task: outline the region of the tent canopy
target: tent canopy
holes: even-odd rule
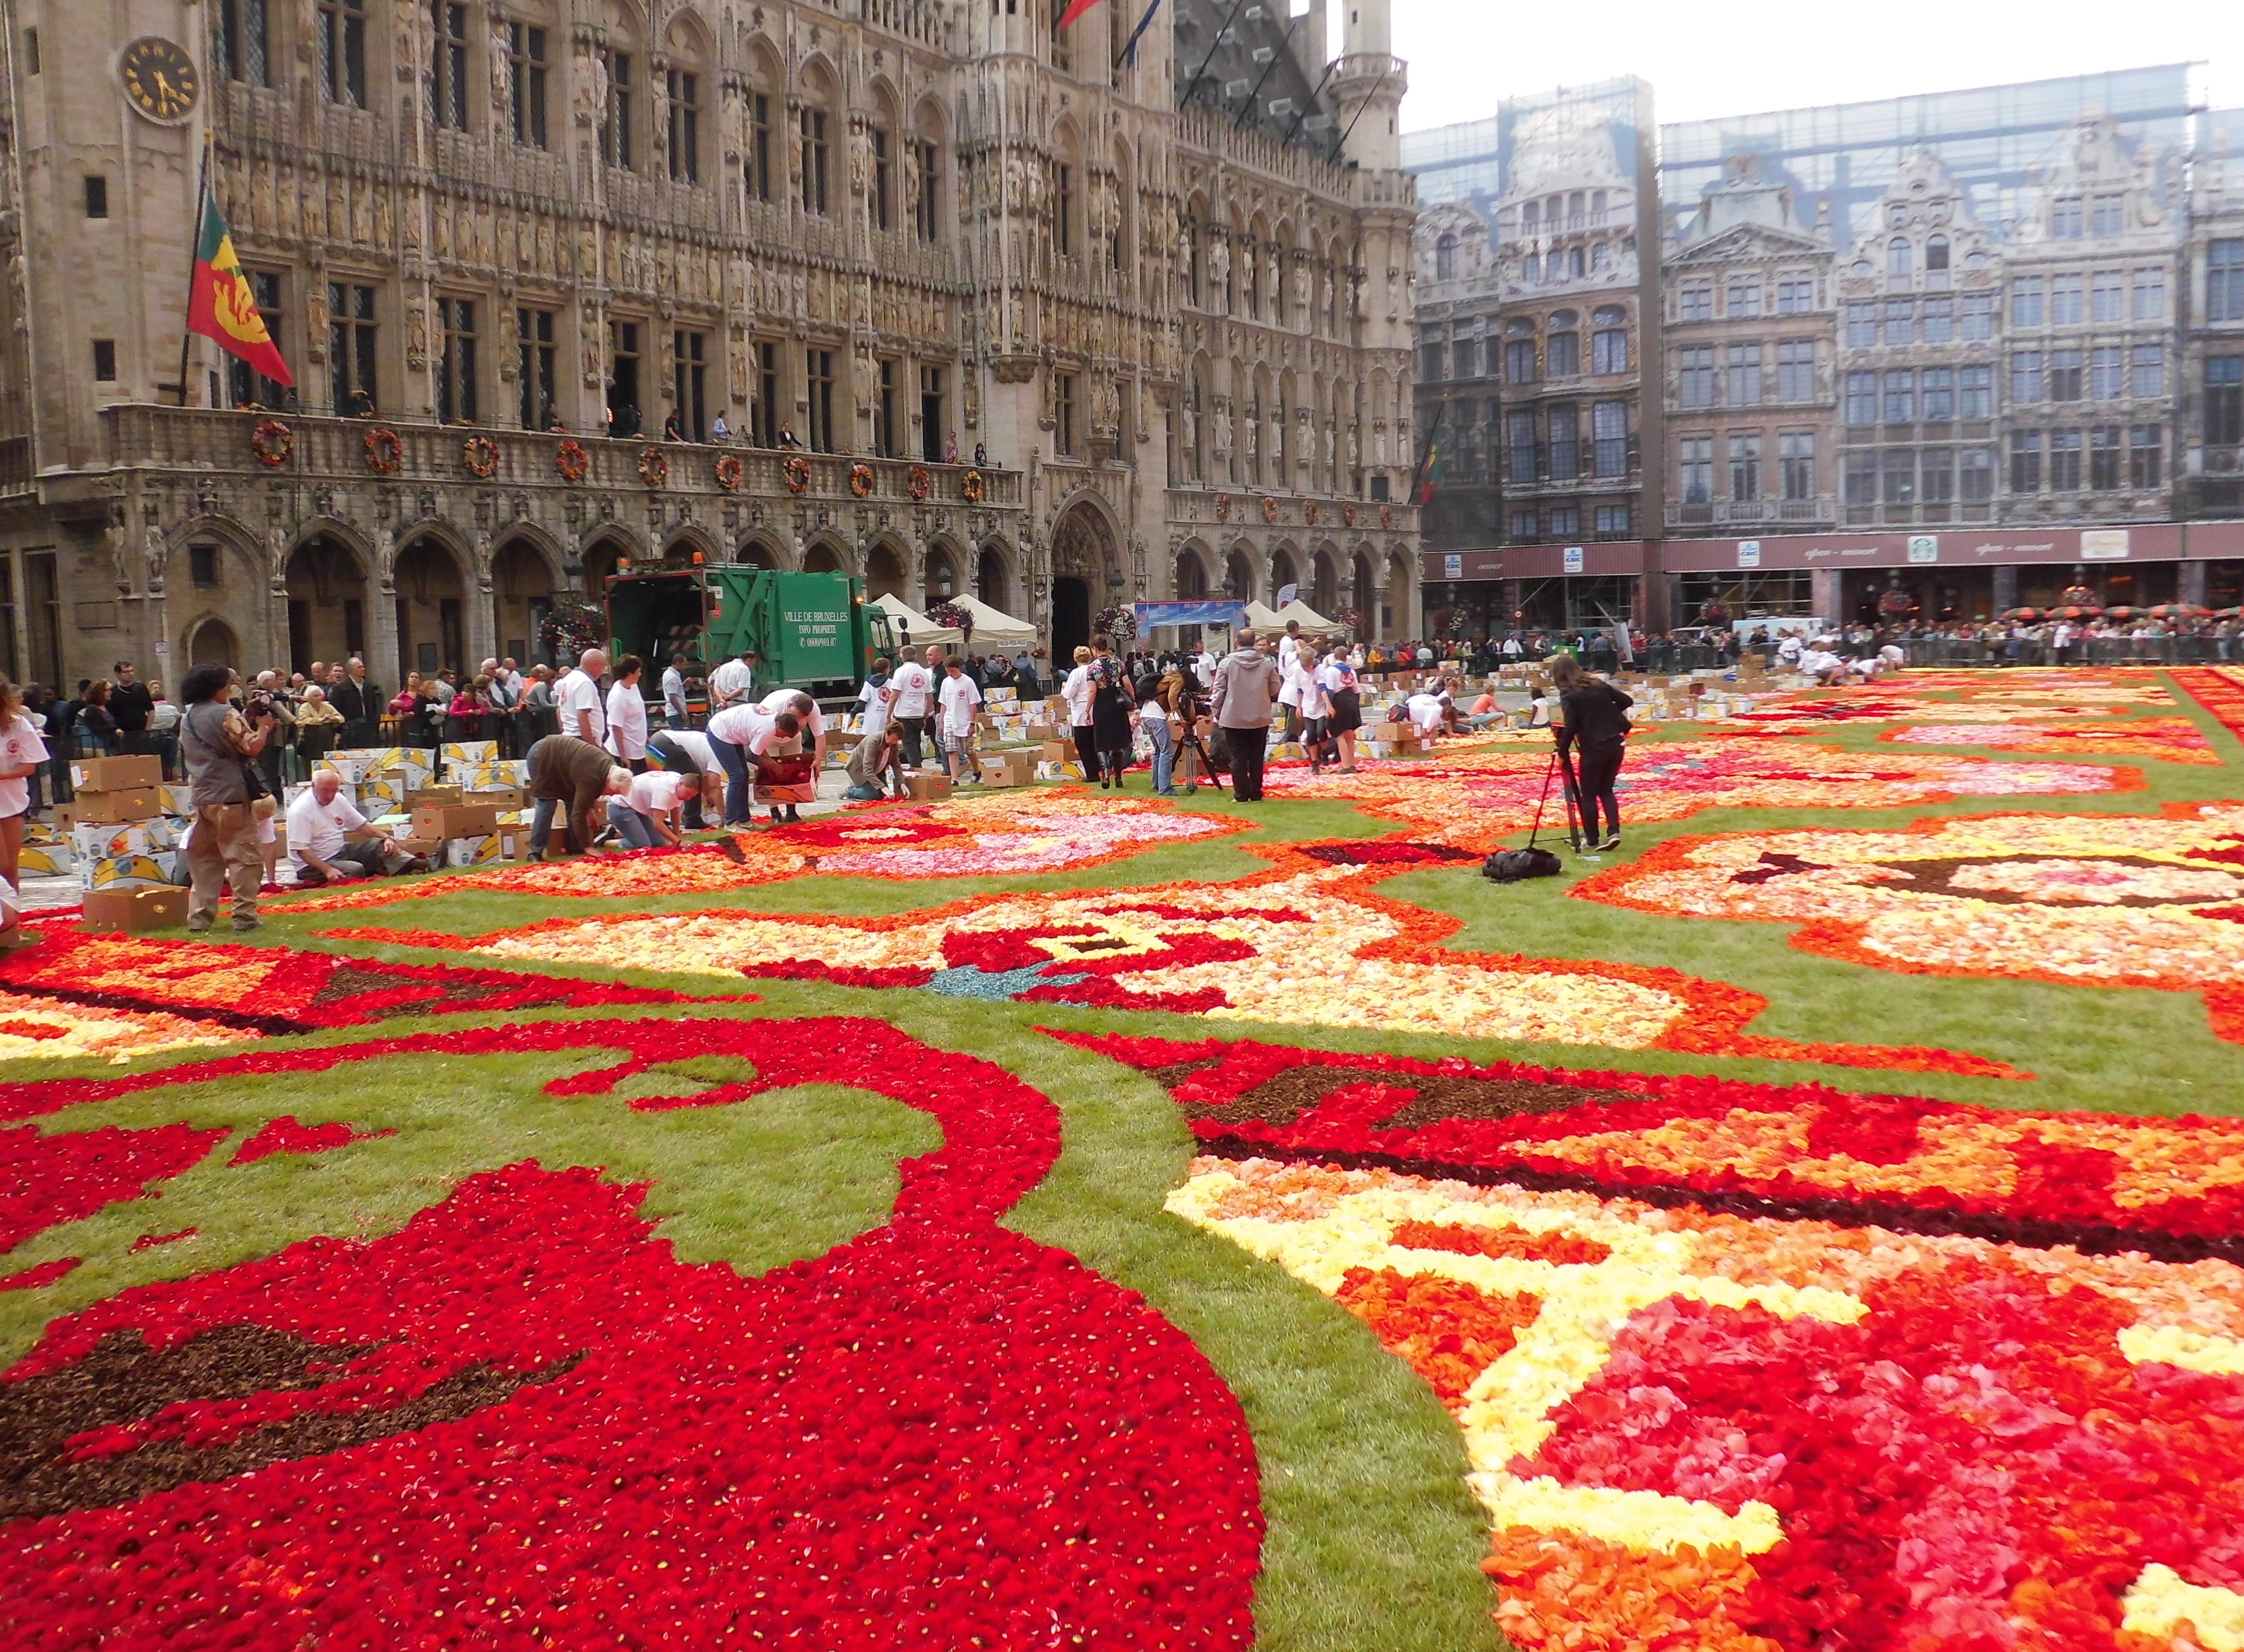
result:
[[[951,604],[970,616],[974,624],[968,646],[974,651],[986,652],[994,650],[1012,650],[1035,646],[1038,635],[1031,624],[1013,617],[969,594],[954,599]]]
[[[1302,634],[1315,636],[1336,635],[1346,628],[1324,618],[1297,598],[1281,610],[1274,610],[1258,600],[1247,604],[1247,624],[1258,631],[1283,632],[1288,622],[1297,624]]]
[[[939,627],[890,592],[873,598],[871,603],[889,617],[892,629],[897,630],[899,646],[905,644],[907,628],[909,645],[918,648],[954,645],[963,641],[963,633],[956,630]]]
[[[1284,623],[1276,611],[1257,599],[1248,602],[1246,607],[1245,625],[1255,630],[1283,631]]]

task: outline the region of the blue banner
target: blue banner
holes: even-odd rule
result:
[[[1213,600],[1208,601],[1134,603],[1133,610],[1140,634],[1162,627],[1208,626],[1236,629],[1246,623],[1246,603],[1234,600]]]

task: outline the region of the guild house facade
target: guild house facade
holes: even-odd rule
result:
[[[2235,605],[2244,585],[2244,193],[2236,185],[2244,116],[2203,110],[2187,65],[1659,126],[1653,159],[1650,88],[1621,81],[1501,105],[1496,118],[1410,135],[1404,148],[1425,204],[1416,233],[1419,417],[1446,408],[1460,463],[1444,463],[1424,514],[1430,626],[1476,636],[1490,623],[1687,624],[1717,601],[1733,616],[1781,613],[1848,622],[1898,610],[1932,622],[1987,617],[2085,585],[2108,603]],[[1567,235],[1600,236],[1638,177],[1642,259],[1619,245],[1578,269]],[[1593,454],[1585,417],[1629,442]]]
[[[17,680],[76,681],[127,657],[166,680],[205,660],[288,669],[361,652],[378,678],[539,651],[539,621],[557,603],[591,600],[621,562],[709,560],[849,571],[919,607],[971,591],[1071,648],[1107,605],[1210,590],[1272,598],[1287,583],[1389,637],[1416,630],[1409,260],[1415,187],[1396,162],[1403,65],[1389,55],[1384,1],[1352,6],[1330,64],[1322,7],[1294,22],[1266,4],[1165,6],[1134,43],[1140,8],[1109,0],[1061,30],[1049,0],[141,0],[123,8],[8,0],[0,227],[8,272],[0,425],[0,664]],[[211,188],[294,385],[280,387],[183,328],[204,157]]]

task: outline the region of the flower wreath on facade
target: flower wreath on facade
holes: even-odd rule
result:
[[[286,463],[293,454],[294,444],[294,432],[289,426],[279,420],[265,420],[253,428],[250,444],[254,455],[264,467],[275,469]]]
[[[1227,494],[1218,494],[1215,503],[1216,513],[1220,522],[1229,522],[1233,513],[1233,501]]]
[[[715,461],[714,474],[716,482],[727,492],[737,492],[742,482],[744,475],[744,463],[737,455],[724,454]]]
[[[1319,524],[1321,518],[1320,507],[1314,502],[1309,502],[1305,506],[1305,516],[1308,525],[1314,527]]]
[[[862,462],[852,464],[849,473],[849,484],[854,496],[862,499],[869,496],[875,486],[875,475],[869,466]]]
[[[978,503],[983,499],[985,489],[984,480],[979,469],[969,469],[961,479],[961,496],[969,503]]]
[[[916,502],[926,501],[931,491],[931,475],[926,466],[915,464],[909,472],[909,496]]]
[[[387,475],[397,474],[402,464],[402,446],[401,439],[394,430],[378,427],[367,432],[362,442],[369,470],[377,475]]]
[[[465,470],[478,479],[489,479],[495,475],[498,463],[498,451],[492,439],[484,435],[475,435],[464,439],[461,450],[461,462]]]
[[[1342,519],[1345,526],[1352,528],[1357,524],[1358,512],[1354,503],[1343,503],[1342,509]]]
[[[1260,501],[1260,510],[1266,523],[1275,523],[1279,514],[1279,505],[1274,497],[1265,496]]]
[[[1391,529],[1394,524],[1394,513],[1391,504],[1382,504],[1381,508],[1381,524],[1383,529]]]
[[[800,495],[807,489],[810,476],[810,468],[807,458],[798,454],[790,456],[783,462],[783,475],[786,486],[791,493]]]
[[[554,457],[555,469],[564,481],[571,484],[581,482],[589,472],[589,456],[585,448],[577,441],[569,438],[559,444]]]
[[[659,489],[665,485],[669,471],[669,461],[658,447],[650,445],[643,448],[638,462],[638,474],[649,489]]]

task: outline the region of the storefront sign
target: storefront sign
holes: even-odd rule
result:
[[[2130,534],[2128,529],[2083,530],[2080,536],[2080,556],[2083,560],[2125,560],[2130,556]]]
[[[1761,565],[1761,548],[1759,540],[1746,540],[1738,542],[1736,549],[1737,566],[1740,569],[1759,569]]]
[[[1579,574],[1585,571],[1585,551],[1583,547],[1578,546],[1564,547],[1562,569],[1564,573],[1569,575]]]
[[[1938,563],[1938,536],[1932,535],[1915,535],[1908,536],[1907,548],[1907,560],[1913,564],[1930,564]]]
[[[1444,554],[1443,560],[1443,579],[1453,582],[1461,582],[1464,577],[1463,567],[1464,560],[1463,554]]]
[[[2055,527],[2001,528],[1931,533],[1872,532],[1737,539],[1670,539],[1659,547],[1660,567],[1667,573],[1723,572],[1737,568],[1777,570],[1892,569],[1913,566],[2027,565],[2123,560],[2139,562],[2244,558],[2244,522],[2187,523],[2147,523],[2106,528]]]

